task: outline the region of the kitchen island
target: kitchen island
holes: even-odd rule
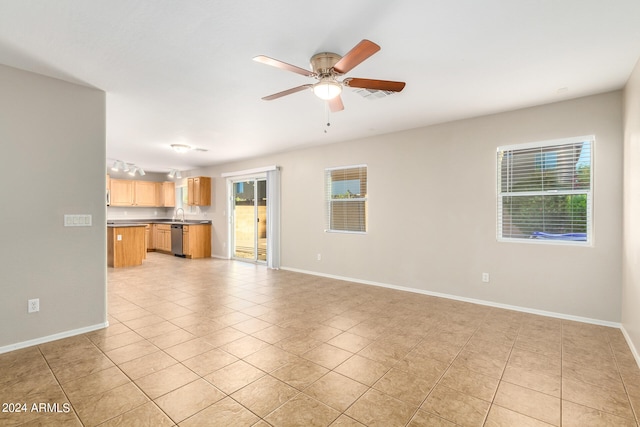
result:
[[[108,265],[113,267],[139,265],[146,256],[146,251],[154,251],[186,258],[211,258],[211,220],[189,220],[177,221],[173,219],[143,219],[121,220],[111,219],[107,221],[109,246],[108,253]],[[137,253],[135,257],[126,256],[130,260],[122,265],[118,265],[113,254],[110,249],[120,243],[116,239],[118,234],[125,240],[125,233],[114,234],[110,229],[132,228],[142,228],[143,244],[143,257],[139,256],[139,237],[132,234],[140,234],[140,230],[132,231],[128,239],[135,249],[128,249],[132,246],[123,245],[121,249],[127,251],[131,250]],[[113,240],[117,244],[114,246],[110,245]],[[138,240],[137,244],[133,244],[132,240]],[[179,227],[179,231],[173,229]]]
[[[146,224],[126,223],[121,224],[107,224],[107,260],[108,266],[116,268],[142,265],[143,260],[146,256]]]

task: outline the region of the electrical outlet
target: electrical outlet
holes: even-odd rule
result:
[[[490,279],[489,278],[489,273],[482,273],[482,282],[487,283],[489,283]]]
[[[317,255],[317,261],[321,261],[322,257],[322,256],[319,252]]]
[[[31,299],[29,300],[28,301],[28,313],[32,313],[40,311],[39,310],[39,299]]]

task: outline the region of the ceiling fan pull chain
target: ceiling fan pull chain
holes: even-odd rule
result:
[[[327,117],[326,127],[325,127],[324,131],[325,135],[327,133],[327,129],[331,126],[330,121],[330,109],[327,102],[325,102],[325,110]]]

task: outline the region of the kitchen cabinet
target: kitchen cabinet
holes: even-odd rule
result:
[[[138,226],[108,227],[107,240],[107,262],[109,267],[117,268],[141,265],[145,256],[145,224]]]
[[[183,253],[188,258],[211,258],[211,224],[190,224],[183,226]]]
[[[154,245],[155,250],[170,253],[171,251],[171,228],[170,224],[154,224],[154,235],[153,239]]]
[[[148,181],[133,181],[134,185],[134,206],[147,207],[155,207],[160,205],[159,201],[160,191],[160,183]]]
[[[193,177],[188,179],[188,205],[199,206],[211,206],[211,177]]]
[[[117,179],[112,179],[108,178],[107,180],[110,197],[110,206],[143,207],[175,207],[175,182],[159,182],[135,180]]]
[[[145,228],[145,252],[147,252],[155,250],[155,249],[153,241],[153,228],[152,224],[147,224]]]
[[[129,180],[110,179],[110,206],[132,206],[134,202],[134,190],[133,181]]]
[[[162,182],[161,185],[161,201],[160,205],[163,207],[175,207],[175,198],[176,194],[175,189],[175,182]]]

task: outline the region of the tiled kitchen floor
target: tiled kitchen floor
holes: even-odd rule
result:
[[[221,260],[185,260],[151,252],[143,266],[108,271],[110,328],[0,355],[0,404],[27,403],[27,412],[0,412],[0,425],[209,426],[455,426],[636,426],[640,407],[640,372],[620,330],[289,272],[269,270],[262,266]],[[54,413],[32,411],[32,403],[50,403]]]

